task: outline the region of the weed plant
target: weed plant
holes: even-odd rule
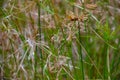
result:
[[[120,80],[120,0],[0,0],[0,80],[94,80],[98,79],[103,80]]]

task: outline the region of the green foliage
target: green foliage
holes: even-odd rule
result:
[[[64,80],[62,79],[69,80],[85,80],[94,79],[92,80],[100,79],[105,80],[103,79],[110,80],[118,80],[120,75],[120,46],[120,27],[119,22],[120,18],[118,13],[114,12],[114,10],[111,11],[108,6],[112,6],[116,4],[109,2],[109,0],[99,0],[101,1],[93,0],[84,0],[86,2],[80,3],[82,0],[77,0],[79,1],[73,0],[41,0],[40,2],[37,0],[28,0],[24,1],[24,0],[19,1],[13,0],[6,2],[2,0],[0,2],[0,80],[4,79],[12,79],[17,80],[15,79],[26,80]],[[2,6],[4,3],[4,9]],[[113,13],[117,15],[113,15]]]

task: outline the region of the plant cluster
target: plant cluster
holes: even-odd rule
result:
[[[119,36],[120,30],[120,1],[118,0],[60,0],[1,0],[0,3],[0,80],[58,80],[88,80],[93,79],[93,80],[97,79],[116,80],[120,79],[120,34]]]

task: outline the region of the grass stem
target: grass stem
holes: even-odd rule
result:
[[[84,80],[84,71],[83,60],[82,49],[80,45],[79,47],[79,51],[80,57],[81,67],[82,75],[82,79]],[[79,35],[79,42],[82,44],[80,31],[80,23],[78,21],[78,25]]]

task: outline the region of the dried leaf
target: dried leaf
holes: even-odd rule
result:
[[[92,10],[96,9],[97,8],[97,4],[86,4],[86,8]]]

